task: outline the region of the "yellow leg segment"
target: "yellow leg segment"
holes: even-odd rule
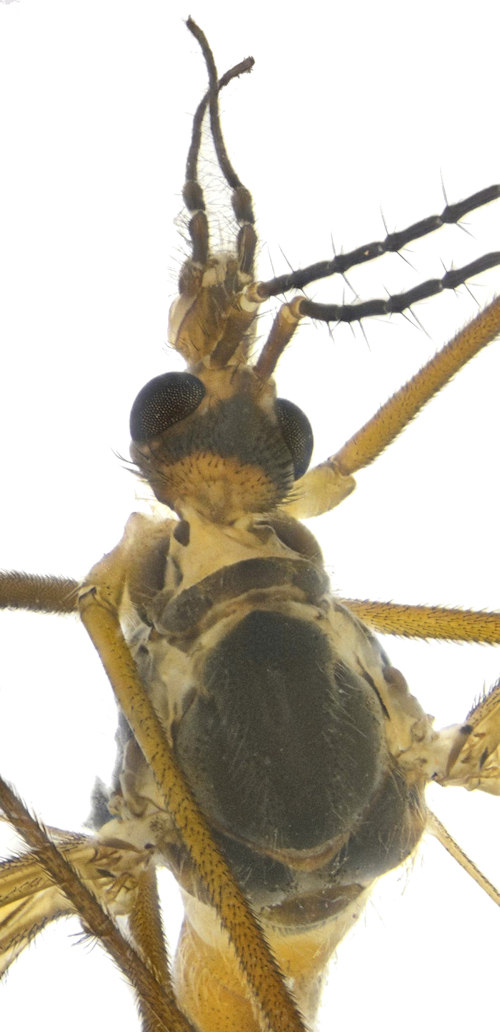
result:
[[[70,902],[72,909],[80,915],[85,929],[99,940],[134,987],[140,1001],[146,1000],[150,1021],[146,1032],[193,1032],[192,1028],[177,1008],[172,996],[165,991],[149,968],[121,934],[112,919],[82,880],[65,855],[48,837],[45,831],[29,813],[10,787],[0,778],[0,807],[9,821],[32,849],[33,853],[27,862],[36,859],[37,865],[49,874],[52,881]]]
[[[423,406],[472,358],[500,333],[500,299],[496,299],[463,329],[414,376],[381,407],[372,419],[351,438],[329,462],[333,462],[342,474],[349,475],[370,464],[416,415]]]
[[[423,368],[389,399],[367,423],[349,439],[337,453],[305,474],[295,485],[293,495],[287,502],[287,513],[299,519],[318,515],[331,510],[356,486],[351,474],[371,463],[391,443],[416,415],[423,406],[475,355],[500,334],[500,299],[496,299],[426,364]]]
[[[346,598],[341,598],[340,602],[367,624],[381,633],[421,639],[439,639],[462,642],[478,642],[490,644],[500,644],[500,613],[466,610],[433,606],[410,605]]]
[[[121,630],[117,614],[126,574],[127,541],[126,536],[124,542],[92,570],[86,584],[82,587],[79,601],[81,618],[98,652],[120,706],[129,724],[163,794],[167,806],[223,926],[228,933],[258,1011],[262,1028],[271,1032],[303,1032],[304,1026],[298,1011],[285,988],[280,971],[265,942],[262,932],[233,876],[229,867],[213,842],[209,829],[177,764],[139,675]]]
[[[138,879],[138,888],[132,910],[129,916],[129,925],[134,944],[171,1001],[175,1004],[175,996],[173,991],[162,925],[155,869],[151,867],[144,870]],[[139,1006],[143,1023],[143,1032],[155,1032],[155,1017],[150,1008],[148,1000],[139,999]]]
[[[57,613],[66,613],[77,612],[78,606],[77,602],[78,582],[69,578],[64,578],[25,573],[17,571],[0,572],[0,608],[22,609],[36,612]]]

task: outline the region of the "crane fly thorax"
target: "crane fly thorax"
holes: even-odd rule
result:
[[[398,682],[381,647],[366,628],[331,596],[325,570],[308,537],[294,539],[292,525],[246,517],[238,526],[215,525],[192,512],[189,521],[175,525],[166,556],[163,587],[143,607],[144,621],[131,640],[135,658],[179,762],[213,830],[257,908],[272,908],[273,918],[306,926],[321,912],[335,911],[346,894],[361,892],[377,875],[401,862],[421,835],[423,779],[408,779],[396,755],[412,745],[414,729],[426,719],[401,678]],[[172,842],[172,826],[167,814],[159,820],[160,802],[152,777],[133,741],[123,749],[119,791],[121,812],[145,817],[144,836],[166,852],[182,883],[190,869],[187,857]],[[148,521],[137,516],[137,532],[144,539]],[[290,546],[304,541],[302,553]]]

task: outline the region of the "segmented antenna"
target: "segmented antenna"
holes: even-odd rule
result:
[[[219,81],[212,51],[204,34],[191,18],[187,20],[187,26],[199,44],[205,60],[209,78],[209,91],[195,115],[192,140],[188,160],[186,177],[195,182],[199,192],[197,196],[203,195],[196,178],[196,163],[199,150],[202,118],[209,103],[211,132],[218,163],[223,176],[232,192],[231,200],[234,214],[240,228],[237,243],[238,264],[240,272],[249,276],[254,276],[254,259],[257,240],[254,226],[255,222],[251,194],[241,182],[230,162],[225,145],[221,129],[218,98],[219,89],[226,84],[223,80],[228,76],[227,81],[243,71],[250,71],[255,61],[249,57]],[[185,205],[191,210],[188,202],[184,193]],[[198,125],[197,119],[202,107]]]
[[[311,283],[338,273],[343,274],[351,268],[372,260],[387,253],[399,252],[410,243],[437,230],[446,224],[457,224],[466,214],[500,197],[500,185],[495,184],[476,193],[461,202],[446,206],[441,214],[427,217],[400,231],[388,234],[384,240],[365,244],[346,254],[337,255],[332,259],[320,261],[302,269],[292,271],[258,285],[259,295],[263,300],[294,289],[300,289]],[[433,292],[438,293],[443,289],[460,285],[468,278],[500,263],[500,252],[494,252],[478,260],[484,264],[473,263],[462,270],[457,270],[455,275],[465,274],[459,282],[445,284]],[[414,301],[431,295],[424,293],[403,304],[403,308],[409,307]],[[337,315],[327,316],[315,315],[315,317],[342,321],[343,317]],[[370,311],[358,316],[354,315],[353,319],[360,318],[365,315],[386,314],[378,311]],[[340,306],[347,310],[356,306]],[[401,311],[401,308],[394,308],[390,311]],[[343,321],[351,321],[347,315]],[[436,279],[435,283],[443,282]]]
[[[251,57],[237,65],[218,80],[214,57],[204,33],[190,17],[186,25],[200,45],[208,71],[209,89],[195,115],[183,194],[187,208],[191,212],[190,231],[193,246],[192,261],[205,269],[209,254],[208,227],[202,190],[197,177],[197,165],[200,147],[202,122],[208,106],[212,138],[220,170],[232,192],[232,206],[239,228],[237,247],[238,273],[249,280],[253,276],[256,239],[251,194],[241,182],[229,159],[221,130],[218,97],[219,90],[236,76],[251,69],[254,63]],[[318,303],[301,296],[293,298],[280,309],[255,367],[257,373],[265,379],[271,375],[281,354],[290,340],[301,318],[307,317],[326,322],[354,322],[369,317],[402,313],[418,301],[437,295],[445,290],[454,290],[476,275],[500,264],[500,250],[482,256],[462,268],[449,270],[440,278],[430,279],[398,294],[347,304]],[[388,253],[399,252],[410,243],[435,231],[445,224],[457,224],[466,215],[500,197],[500,185],[494,184],[455,204],[447,204],[441,213],[424,218],[400,231],[389,233],[382,241],[372,241],[351,251],[265,281],[250,283],[245,290],[247,301],[257,306],[263,301],[292,290],[299,290],[314,282],[336,274],[344,274],[350,269]],[[225,340],[212,355],[212,361],[227,361],[229,346]],[[229,334],[231,347],[234,351],[233,334]],[[188,275],[195,274],[192,266]]]
[[[201,130],[210,95],[210,89],[205,95],[197,108],[193,121],[191,140],[186,166],[186,175],[183,190],[183,199],[186,207],[192,216],[189,227],[192,244],[192,261],[205,266],[208,258],[209,242],[208,222],[205,213],[206,209],[203,192],[198,176],[198,162],[201,143]],[[217,91],[221,90],[233,79],[246,72],[250,72],[254,64],[254,59],[250,57],[245,59],[226,72],[217,83]]]

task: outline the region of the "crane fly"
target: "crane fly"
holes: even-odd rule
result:
[[[294,623],[294,620],[298,619],[294,611],[287,611],[290,603],[287,592],[292,589],[293,605],[314,607],[317,621],[322,613],[321,607],[324,606],[324,582],[318,573],[319,557],[307,534],[302,535],[290,521],[290,514],[312,515],[312,508],[330,508],[341,501],[351,490],[350,472],[347,470],[348,463],[345,466],[345,469],[342,469],[339,477],[337,468],[332,463],[326,467],[329,472],[325,475],[321,472],[297,487],[291,485],[290,472],[286,473],[284,482],[273,488],[273,476],[271,474],[260,479],[257,503],[253,495],[254,487],[252,481],[243,495],[243,502],[240,496],[231,494],[231,477],[238,476],[238,469],[233,469],[229,459],[233,458],[231,454],[228,456],[224,452],[221,455],[231,469],[227,479],[227,482],[224,478],[227,476],[221,470],[219,465],[215,479],[212,473],[209,475],[206,466],[198,461],[194,486],[196,490],[189,483],[187,495],[185,490],[185,473],[181,475],[181,487],[168,488],[167,494],[162,487],[163,470],[159,480],[157,471],[152,470],[149,442],[170,428],[154,424],[154,432],[151,429],[151,421],[157,419],[158,395],[154,392],[174,389],[177,392],[180,386],[182,395],[185,391],[188,396],[188,405],[194,406],[184,418],[189,419],[200,406],[207,406],[209,414],[206,418],[210,418],[210,411],[215,408],[217,412],[217,404],[222,405],[229,390],[227,383],[230,384],[230,390],[235,390],[235,383],[242,373],[244,384],[248,384],[246,349],[241,344],[244,341],[260,302],[274,293],[281,293],[286,285],[295,289],[303,285],[301,277],[295,273],[291,273],[288,284],[282,283],[253,284],[252,269],[252,219],[245,204],[250,204],[246,194],[238,183],[236,187],[231,184],[233,190],[238,194],[237,202],[245,206],[238,208],[240,222],[243,230],[241,242],[239,268],[232,267],[230,271],[230,282],[238,286],[229,286],[228,258],[219,259],[211,265],[211,275],[216,278],[219,276],[219,284],[206,296],[214,298],[216,289],[220,291],[209,314],[199,315],[199,304],[197,308],[194,328],[191,328],[188,331],[180,329],[184,325],[183,320],[179,318],[179,309],[184,310],[185,314],[187,297],[193,295],[198,298],[198,287],[193,288],[192,283],[186,286],[186,279],[181,287],[181,302],[177,305],[177,316],[174,317],[175,324],[173,331],[175,346],[185,354],[192,368],[196,368],[198,374],[199,355],[204,355],[205,338],[207,338],[207,354],[205,363],[209,369],[223,370],[219,377],[219,373],[214,374],[215,381],[226,375],[228,366],[230,376],[226,377],[225,386],[216,386],[217,404],[213,401],[208,405],[204,396],[208,393],[210,395],[212,388],[210,382],[212,374],[208,373],[208,382],[201,381],[202,387],[194,387],[195,396],[191,395],[192,381],[185,378],[195,376],[192,373],[179,375],[185,379],[165,380],[163,376],[160,384],[155,384],[154,388],[148,388],[145,395],[143,392],[138,395],[139,400],[132,411],[132,428],[133,428],[133,437],[134,437],[134,461],[142,466],[145,474],[155,485],[157,495],[162,503],[168,502],[179,514],[179,527],[169,528],[168,535],[176,542],[175,548],[184,556],[185,550],[189,550],[192,540],[199,534],[199,542],[207,546],[205,551],[217,558],[215,564],[212,558],[207,567],[207,559],[202,567],[196,567],[196,576],[194,578],[193,584],[190,584],[190,578],[193,579],[191,572],[183,570],[183,563],[179,558],[174,556],[174,568],[181,571],[182,590],[188,590],[209,578],[205,586],[210,594],[210,607],[222,605],[222,617],[224,620],[228,615],[224,609],[228,599],[231,605],[235,604],[235,599],[239,599],[242,594],[252,596],[252,613],[245,614],[245,618],[248,616],[247,631],[250,626],[251,633],[248,639],[245,639],[244,655],[251,655],[259,640],[270,637],[274,647],[278,648],[277,642],[285,630],[285,637],[292,639],[298,633],[298,624]],[[419,783],[414,786],[415,767],[426,768],[425,780],[431,776],[429,764],[434,765],[432,776],[444,783],[451,779],[448,748],[446,763],[443,762],[442,749],[445,748],[441,741],[439,754],[435,751],[435,743],[422,711],[414,709],[409,697],[405,694],[404,681],[400,680],[400,676],[393,672],[379,652],[378,647],[372,644],[372,640],[340,606],[336,611],[340,614],[339,618],[349,630],[346,632],[346,638],[354,636],[356,661],[368,665],[373,662],[377,666],[377,676],[363,666],[363,675],[368,683],[373,682],[372,687],[384,719],[388,719],[387,711],[390,711],[390,705],[396,705],[395,699],[406,699],[405,705],[401,708],[406,718],[410,715],[418,723],[418,738],[420,752],[411,757],[412,780],[410,785],[398,768],[398,789],[394,789],[399,800],[405,797],[407,811],[400,821],[401,828],[404,826],[404,833],[397,843],[398,863],[411,851],[423,829],[425,824],[425,811]],[[303,888],[299,907],[308,913],[306,922],[303,922],[301,936],[304,935],[308,941],[311,934],[315,949],[319,949],[318,943],[323,941],[325,927],[332,923],[335,911],[339,904],[338,885],[329,895],[322,884],[320,893],[314,880],[315,874],[310,872],[324,871],[325,864],[329,865],[329,879],[334,879],[339,863],[342,868],[348,867],[349,853],[345,840],[352,840],[350,859],[352,859],[352,850],[355,852],[357,846],[353,846],[362,834],[360,831],[363,821],[359,811],[352,816],[348,814],[343,823],[341,822],[334,840],[322,844],[316,840],[307,843],[307,856],[296,856],[296,850],[301,851],[305,847],[297,844],[294,841],[286,841],[285,830],[276,828],[276,840],[259,843],[264,860],[262,862],[264,869],[266,864],[281,866],[293,871],[294,889],[302,876]],[[291,336],[291,330],[304,316],[331,321],[352,317],[354,319],[360,318],[360,314],[367,317],[381,310],[372,309],[357,310],[357,312],[347,311],[346,305],[337,306],[335,312],[330,308],[324,309],[321,306],[300,297],[282,311],[267,345],[261,350],[256,367],[259,384],[268,384],[279,354],[287,342],[287,336]],[[224,810],[214,821],[216,831],[225,846],[224,851],[229,853],[232,851],[227,847],[227,835],[240,848],[241,857],[237,860],[232,856],[232,864],[239,872],[239,880],[245,882],[248,895],[254,895],[253,903],[263,916],[262,921],[268,921],[268,925],[276,924],[276,909],[270,920],[270,913],[278,905],[281,909],[279,918],[280,934],[278,936],[281,940],[281,932],[283,927],[287,926],[286,936],[287,942],[294,937],[289,930],[290,915],[287,908],[290,901],[273,899],[273,891],[283,897],[283,881],[273,881],[266,870],[263,875],[264,894],[271,894],[271,899],[261,899],[262,884],[257,884],[256,888],[250,885],[247,835],[240,828],[227,828],[227,813]],[[160,616],[157,613],[154,620],[151,611],[148,608],[153,602],[145,598],[145,594],[151,593],[154,586],[155,592],[159,593],[158,583],[148,580],[149,574],[146,569],[143,569],[140,560],[140,540],[144,537],[150,541],[149,523],[135,520],[129,527],[128,538],[116,554],[119,572],[123,565],[123,552],[130,549],[130,561],[132,571],[139,571],[138,592],[129,586],[133,613],[141,612],[146,626],[154,625],[158,633],[173,635],[175,642],[180,633],[178,625],[173,628],[167,623],[161,623]],[[121,840],[115,823],[111,840],[114,846],[100,845],[101,852],[98,854],[99,871],[105,870],[105,875],[99,875],[105,882],[106,878],[114,882],[110,891],[110,886],[104,885],[105,903],[116,908],[115,895],[117,900],[121,893],[115,888],[122,877],[125,882],[127,872],[137,878],[137,884],[144,873],[142,865],[147,868],[148,864],[143,856],[139,856],[136,870],[127,853],[116,857],[116,838]],[[201,906],[206,906],[208,889],[205,881],[198,882],[198,873],[194,864],[194,871],[191,868],[193,845],[182,845],[173,833],[173,840],[162,844],[162,860],[175,870],[189,898],[193,895],[193,898],[200,900]],[[217,319],[222,303],[220,295],[221,283],[224,295],[227,291],[243,296],[242,312],[250,317],[247,326],[238,329],[237,348],[241,349],[241,353],[234,349],[231,352],[231,343],[227,342],[227,334],[221,336],[220,329],[213,331],[211,337],[206,325],[210,326],[212,319]],[[200,267],[210,266],[204,243],[205,219],[200,215],[202,208],[198,192],[191,186],[186,192],[188,207],[192,208],[191,238],[192,238],[192,247],[193,247],[193,257],[187,262],[184,275],[189,279]],[[293,458],[294,475],[299,482],[303,477],[308,475],[305,473],[305,463],[308,464],[302,452],[296,457],[292,450],[297,438],[304,448],[304,439],[309,440],[309,429],[300,420],[298,425],[295,420],[299,418],[292,407],[287,405],[279,405],[279,423],[286,428],[283,432],[292,435],[285,438],[286,444],[284,445]],[[235,575],[242,573],[240,566],[245,561],[255,565],[244,569],[252,574],[250,585],[245,582],[245,591],[240,581],[224,586],[217,574],[222,569],[222,557],[226,558],[229,542],[235,543],[238,533],[242,536],[242,541],[237,541],[236,551],[233,552],[233,560],[227,567],[236,567],[232,572]],[[273,1028],[302,1028],[292,1006],[288,1009],[286,996],[277,1004],[281,1009],[278,1010],[278,1018],[270,1018],[270,1007],[273,1005],[268,1001],[264,1001],[260,1008],[267,1015],[268,1027],[271,1027],[270,1022],[273,1021]],[[275,609],[266,608],[262,601],[265,591],[273,589],[273,606],[276,606],[276,596],[281,590],[287,598],[283,620],[270,623],[259,617],[260,622],[251,623],[254,609],[258,615],[260,613],[276,612]],[[300,986],[302,974],[295,975],[296,987],[303,1009],[308,1010],[310,1018],[316,1003],[316,978],[320,976],[314,968],[314,985]],[[466,214],[468,211],[471,211],[479,201],[493,200],[499,192],[489,191],[479,197],[470,199],[455,210],[452,205],[447,210],[450,221],[457,221],[461,214]],[[144,640],[140,638],[135,616],[131,616],[129,611],[122,612],[124,622],[129,623],[137,658],[147,651]],[[426,296],[425,291],[418,288],[417,292],[405,298],[391,299],[385,303],[384,312],[398,312],[421,296]],[[94,576],[98,583],[93,583],[92,578],[82,592],[83,605],[87,605],[86,600],[93,597],[98,588],[108,588],[105,570],[104,580],[101,581],[103,567]],[[117,816],[121,807],[123,805],[117,800],[117,790],[113,800],[113,809],[107,815],[112,820],[123,820],[125,825],[130,818],[130,807],[133,793],[131,788],[128,795],[124,788],[123,795],[126,797],[127,817]],[[180,711],[174,714],[168,713],[168,720],[176,725],[176,730],[170,732],[176,742],[180,741],[180,733],[177,731],[177,724],[194,705],[191,698],[188,702],[182,701]],[[491,745],[480,752],[478,769],[473,776],[479,779],[484,778],[495,749]],[[151,529],[151,541],[157,542],[158,562],[165,559],[165,535],[161,524]],[[81,841],[64,840],[66,851],[74,850],[74,861],[82,862],[79,850],[85,852],[85,863],[94,863],[94,859],[90,860],[85,850],[91,847]],[[51,607],[43,601],[33,604],[33,599],[28,597],[33,588],[37,597],[39,596],[39,585],[31,585],[31,588],[23,587],[24,594],[19,605],[26,608]],[[215,805],[217,811],[218,801],[207,799],[204,784],[196,785],[200,803],[212,817]],[[498,256],[487,256],[473,263],[469,271],[471,276],[476,276],[484,268],[498,261]],[[130,744],[127,748],[131,755],[131,768],[135,778],[148,779],[149,775],[144,773],[140,757],[133,756]],[[368,727],[363,727],[362,714],[358,713],[354,720],[350,713],[348,722],[356,727],[359,738],[372,736]],[[188,740],[183,753],[184,766],[188,768],[193,781],[196,784],[196,770],[192,770],[191,744]],[[303,653],[308,655],[310,665],[322,642],[320,638],[314,638],[314,650],[305,636]],[[145,1022],[153,1022],[148,985],[140,991],[144,997],[144,1007],[145,1007]],[[59,601],[51,601],[51,606],[62,608],[61,597],[64,595],[65,600],[71,588],[71,585],[55,586],[56,593],[59,591]],[[458,742],[461,742],[460,735],[465,739],[469,733],[456,731],[452,746],[448,746],[454,752],[454,764],[460,752]],[[354,697],[356,688],[346,674],[343,674],[342,691]],[[377,717],[373,712],[373,701],[366,704],[366,709],[372,714],[369,720],[371,727],[376,724],[378,729],[381,719],[379,712]],[[467,277],[460,271],[448,278],[447,284],[456,287]],[[364,782],[377,775],[373,758],[361,778]],[[351,611],[362,612],[365,617],[369,616],[376,626],[381,616],[351,605]],[[180,1004],[187,1009],[189,1015],[195,1008],[192,1000],[185,1004],[186,990],[180,990]],[[242,552],[237,549],[248,548],[248,534],[251,538],[251,547],[255,551],[255,557],[243,559]],[[118,909],[124,907],[126,913],[131,905],[130,900],[127,897],[127,885],[123,889],[124,900],[120,899]],[[194,1019],[199,1024],[199,1028],[212,1027],[206,1024],[206,1015],[194,1012]],[[481,344],[487,344],[493,330],[480,328]],[[200,605],[199,591],[189,599],[185,596],[181,603]],[[87,904],[82,905],[85,926],[93,928],[89,911],[86,909]],[[200,631],[196,624],[196,635],[209,633],[212,625],[207,614],[199,618],[209,619],[209,624],[204,624],[204,631]],[[345,783],[355,783],[355,774],[343,771],[341,779]],[[379,698],[381,687],[376,679],[382,677],[389,699]],[[314,836],[323,813],[314,814],[313,830],[307,833]],[[253,392],[248,387],[240,391],[237,409],[241,412],[243,402],[241,401],[241,397]],[[324,913],[322,913],[320,920],[316,911],[320,903],[326,908],[329,921],[322,920]],[[245,1013],[254,1013],[244,993],[242,1006]],[[396,755],[394,742],[384,746],[394,761]],[[148,863],[151,851],[151,842],[140,840],[140,851],[148,847]],[[326,941],[322,962],[333,948],[332,941]],[[148,800],[150,796],[154,799],[155,789],[152,782],[148,781]],[[231,438],[239,437],[239,427],[238,424],[232,425]],[[102,799],[101,793],[97,810],[102,813],[102,806],[107,806],[110,801]],[[236,528],[227,537],[227,531],[224,529],[222,538],[220,537],[220,526]],[[263,410],[270,410],[272,402],[269,400],[269,397],[264,397]],[[140,824],[139,817],[145,816],[140,810],[135,814],[135,830]],[[135,938],[147,953],[147,944],[140,942],[140,933],[135,930]],[[268,538],[261,555],[257,546],[263,539]],[[339,776],[331,762],[326,763],[326,767],[330,765],[334,780]],[[93,882],[97,880],[96,871],[90,870],[89,881]],[[130,715],[134,733],[138,740],[140,735],[140,727],[135,728]],[[270,536],[277,545],[279,556],[274,545],[268,552]],[[210,276],[201,289],[211,290]],[[348,897],[350,905],[357,897],[363,895],[361,892]],[[363,810],[366,802],[351,804],[359,810]],[[138,963],[127,955],[125,966]],[[253,507],[256,506],[255,512],[265,514],[265,520],[260,516],[255,520]],[[308,816],[303,803],[302,819],[307,823]],[[226,655],[222,667],[225,669],[229,665],[229,654]],[[491,309],[490,319],[496,320],[496,308]],[[242,525],[248,514],[252,515],[251,523]],[[205,525],[208,522],[204,530],[195,529],[197,522]],[[211,99],[216,97],[216,88],[212,82]],[[223,956],[230,955],[230,948],[224,945]],[[412,738],[403,753],[415,746]],[[161,590],[171,592],[171,584],[165,584]],[[294,784],[295,797],[299,795],[299,783]],[[379,450],[386,445],[378,439],[376,448]],[[217,346],[220,346],[219,354],[216,354],[214,336],[217,336]],[[217,116],[213,117],[213,132],[216,132]],[[17,818],[20,829],[24,827],[21,815]],[[402,243],[407,243],[412,237],[406,233]],[[260,387],[257,393],[260,398],[266,392]],[[200,189],[194,176],[189,181]],[[157,800],[154,805],[160,813],[162,808]],[[272,768],[273,760],[269,754],[266,758]],[[309,765],[314,751],[310,744]],[[233,807],[232,799],[225,803],[230,809]],[[337,270],[344,271],[340,261],[337,263]],[[196,732],[194,732],[195,752],[200,747],[196,744]],[[206,780],[209,782],[215,777],[213,771]],[[252,808],[250,804],[249,822],[252,823]],[[384,842],[383,851],[388,854],[387,842]],[[371,460],[366,454],[361,464]],[[292,678],[290,666],[287,666],[290,682]],[[278,511],[286,498],[286,506],[283,506],[283,512]],[[274,944],[280,957],[280,944]],[[111,873],[104,866],[104,862],[111,866]],[[191,349],[194,349],[196,353],[196,361],[194,361]],[[255,868],[258,868],[258,857],[253,861]],[[327,664],[324,656],[320,666],[323,667]],[[172,489],[180,494],[171,495],[168,492]],[[151,557],[151,549],[146,549],[148,559]],[[386,863],[394,867],[394,858]],[[301,953],[304,953],[304,944],[301,938]],[[484,706],[478,711],[481,720]],[[186,633],[186,622],[182,628],[182,634]],[[192,638],[192,626],[189,624],[189,634]],[[45,847],[39,844],[36,848],[42,851]],[[268,578],[271,570],[272,579],[270,585]],[[160,849],[160,842],[155,843],[155,848]],[[248,966],[248,958],[244,960],[244,967]],[[203,332],[201,333],[202,340],[199,338],[199,326]],[[215,486],[209,490],[207,484],[214,484]],[[288,553],[294,553],[295,558],[291,559]],[[218,273],[223,269],[222,281]],[[296,598],[293,592],[299,592],[299,598]],[[337,810],[340,804],[336,800],[335,808]],[[330,492],[325,500],[324,491]],[[256,992],[257,987],[254,984],[252,993]],[[99,623],[102,623],[102,613],[100,613]],[[394,809],[394,802],[387,808]],[[262,564],[262,556],[268,561]],[[458,620],[452,615],[446,618]],[[368,658],[361,654],[366,650]],[[311,878],[315,892],[311,890]],[[408,727],[405,725],[405,732],[409,734]],[[295,828],[291,837],[298,833]],[[390,830],[390,837],[393,837],[393,829]],[[285,836],[282,843],[279,835]],[[254,1018],[242,1019],[251,1022]],[[280,646],[282,656],[286,654]],[[131,866],[127,867],[127,856]],[[138,536],[135,528],[140,527]],[[284,796],[279,797],[282,805]],[[143,658],[143,664],[150,661]],[[200,569],[206,577],[201,577]],[[321,864],[317,857],[321,854]],[[289,959],[281,963],[291,963]],[[235,361],[235,355],[238,354],[238,361]],[[256,599],[261,608],[255,605]],[[268,656],[267,664],[272,663]],[[107,848],[112,849],[112,852],[106,852]],[[251,836],[255,835],[255,830],[252,830]],[[286,826],[291,818],[287,817]],[[384,611],[384,618],[387,618],[387,613]],[[308,891],[305,891],[304,885],[307,885]],[[191,915],[191,924],[195,919]],[[150,958],[153,967],[154,958]],[[210,454],[217,454],[213,449]],[[100,646],[105,653],[105,646]],[[356,890],[361,886],[356,883]],[[405,624],[400,625],[404,631]],[[240,671],[240,676],[243,676],[243,670]],[[494,703],[496,696],[491,697]],[[137,848],[137,843],[134,842],[134,848]],[[284,460],[280,457],[280,465]],[[327,806],[323,801],[323,809]],[[61,879],[65,875],[60,872]],[[442,761],[439,768],[438,760]],[[304,286],[309,282],[304,280]],[[361,443],[356,441],[356,447]],[[225,542],[222,548],[220,542]],[[221,746],[223,752],[226,746]],[[279,994],[279,979],[277,984]],[[248,1025],[248,1028],[258,1026]],[[396,624],[392,624],[393,631]],[[325,854],[329,853],[325,861]],[[221,159],[222,168],[225,168]],[[202,550],[196,547],[197,552]],[[179,584],[176,585],[176,590],[179,588]],[[276,775],[276,766],[273,768]],[[304,776],[304,767],[301,775]],[[349,801],[346,808],[349,810]],[[195,819],[195,810],[192,818]],[[381,831],[378,832],[384,839]],[[227,916],[223,919],[228,922]],[[295,657],[293,656],[293,665],[294,665]],[[13,602],[11,597],[8,602]],[[223,490],[219,490],[222,484]],[[270,627],[273,626],[273,630],[270,631]],[[353,745],[352,751],[356,751]],[[286,1019],[282,1017],[286,1013]],[[264,964],[263,956],[261,963]],[[222,354],[226,350],[227,354]],[[233,336],[233,327],[232,327],[232,336]]]

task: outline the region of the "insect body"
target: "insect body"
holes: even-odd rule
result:
[[[322,968],[338,937],[338,926],[351,922],[370,879],[400,861],[413,849],[426,821],[422,789],[429,776],[452,781],[454,766],[473,730],[440,739],[368,631],[328,594],[318,548],[293,515],[332,506],[351,490],[350,472],[332,464],[302,482],[308,460],[309,426],[293,406],[277,401],[269,377],[274,362],[301,313],[299,304],[286,308],[254,370],[247,362],[247,334],[261,297],[252,285],[252,223],[245,194],[236,186],[236,202],[242,227],[238,257],[209,259],[204,247],[204,218],[199,196],[191,184],[193,256],[185,268],[173,321],[173,343],[188,360],[189,373],[161,376],[140,393],[132,413],[133,458],[161,500],[176,511],[180,520],[163,524],[134,517],[116,554],[92,574],[82,593],[82,605],[118,578],[122,622],[174,751],[224,851],[260,917],[306,1013],[314,1013]],[[253,1007],[209,904],[213,900],[193,861],[192,846],[184,844],[132,737],[123,731],[119,779],[110,798],[98,795],[95,824],[101,824],[101,848],[135,849],[139,854],[129,865],[138,880],[150,856],[170,864],[185,891],[187,923],[181,944],[177,978],[181,1005],[201,1028],[231,1026],[253,1027]],[[129,912],[134,899],[109,893],[117,911]],[[494,749],[489,746],[474,775],[485,779]],[[275,727],[286,728],[287,751],[275,735]],[[117,879],[116,857],[103,853],[112,874]],[[310,669],[315,668],[317,681],[304,692]],[[256,726],[250,719],[257,711],[263,720]],[[224,993],[229,987],[231,1003],[225,1007]]]

